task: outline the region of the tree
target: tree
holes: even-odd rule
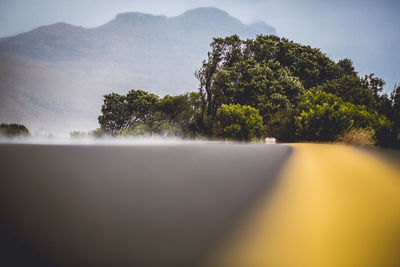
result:
[[[158,128],[164,128],[162,132],[175,133],[172,135],[177,135],[190,136],[192,137],[196,135],[196,130],[199,129],[197,123],[198,125],[200,114],[200,110],[201,102],[199,93],[193,92],[190,93],[174,96],[167,95],[163,98],[159,100],[157,106],[159,113],[159,118],[158,120],[163,122],[163,124],[160,124]],[[165,125],[162,127],[160,126]]]
[[[102,130],[107,134],[114,136],[119,134],[124,130],[137,127],[137,125],[151,122],[151,117],[156,110],[156,105],[159,99],[156,95],[140,90],[130,90],[127,95],[121,95],[114,93],[109,94],[104,96],[104,103],[102,106],[102,114],[98,119]]]
[[[266,123],[263,131],[265,136],[275,137],[279,142],[292,142],[297,140],[296,131],[296,122],[295,124],[296,109],[290,108],[285,110],[279,111],[273,114],[269,120]]]
[[[20,136],[25,137],[30,135],[29,131],[26,126],[25,126],[21,124],[17,124],[13,123],[9,124],[2,123],[1,125],[0,123],[0,136],[13,137]]]
[[[130,90],[126,96],[127,102],[127,111],[129,118],[127,123],[130,128],[133,128],[140,124],[152,124],[152,117],[157,110],[157,105],[159,101],[159,97],[157,95],[141,90]]]
[[[314,87],[327,81],[339,77],[340,73],[340,69],[337,64],[318,49],[296,43],[287,39],[278,37],[273,35],[260,35],[253,40],[249,39],[246,43],[247,54],[251,55],[257,62],[267,61],[270,60],[278,62],[283,66],[288,67],[293,75],[299,78],[305,88],[308,89]]]
[[[113,93],[105,96],[99,121],[102,133],[113,135],[163,134],[195,137],[201,135],[238,140],[249,140],[260,137],[262,134],[275,137],[282,141],[310,140],[315,141],[333,141],[341,133],[367,133],[374,136],[379,145],[393,143],[399,132],[400,122],[400,87],[395,88],[390,97],[383,93],[384,81],[373,74],[360,77],[350,59],[341,59],[336,63],[318,49],[272,35],[259,35],[255,39],[241,40],[236,34],[225,38],[214,38],[211,44],[211,49],[199,70],[195,74],[199,82],[199,91],[175,96],[167,95],[161,98],[154,94],[140,90],[131,90],[125,96]]]
[[[195,136],[198,125],[201,101],[198,93],[193,93],[174,96],[167,95],[161,99],[157,95],[140,90],[130,90],[127,95],[121,95],[113,93],[104,96],[104,103],[102,107],[102,114],[98,117],[102,132],[112,136],[121,135],[139,135],[156,133],[161,134],[191,136]]]
[[[221,68],[216,72],[212,86],[209,91],[211,95],[204,98],[211,99],[204,105],[207,109],[207,116],[214,117],[218,108],[223,104],[230,104],[237,103],[243,105],[248,105],[257,108],[266,122],[272,114],[280,110],[284,110],[296,104],[299,97],[304,93],[304,89],[298,78],[292,76],[288,68],[281,66],[279,62],[268,61],[259,63],[252,59],[248,59],[233,63],[231,67],[227,67]]]
[[[357,73],[354,67],[353,62],[351,59],[346,58],[344,59],[339,60],[337,64],[340,70],[341,74],[341,76],[348,75],[357,76]]]
[[[316,87],[315,91],[320,91],[336,95],[336,96],[346,100],[348,102],[352,103],[356,105],[362,105],[366,106],[370,110],[376,110],[378,102],[378,95],[375,95],[371,89],[366,86],[365,82],[357,76],[351,75],[345,75],[340,78],[332,80],[325,83]]]
[[[298,114],[296,117],[297,133],[301,140],[320,141],[334,141],[339,134],[350,129],[359,129],[363,128],[372,130],[375,134],[379,144],[383,136],[385,136],[390,129],[390,121],[384,116],[377,113],[376,111],[370,112],[363,106],[355,105],[349,102],[345,102],[338,96],[328,93],[320,91],[309,92],[305,94],[303,99],[298,106]]]
[[[106,134],[114,136],[121,132],[121,131],[129,126],[130,118],[128,111],[127,99],[125,95],[121,95],[114,93],[110,93],[112,94],[104,95],[104,103],[101,110],[102,114],[98,118],[101,130]]]
[[[224,104],[235,104],[248,105],[258,109],[266,124],[276,112],[296,107],[299,98],[305,91],[333,79],[337,79],[346,74],[354,74],[354,69],[351,60],[344,59],[337,64],[318,49],[303,45],[272,35],[260,35],[256,38],[243,41],[237,35],[224,38],[214,38],[207,60],[203,61],[202,67],[195,74],[200,83],[199,90],[202,101],[202,124],[205,134],[210,135],[218,108]]]
[[[366,75],[361,79],[363,86],[369,90],[375,97],[378,97],[383,90],[383,86],[385,85],[385,82],[381,79],[377,77],[376,78],[374,73],[372,73],[367,75]]]
[[[252,107],[246,105],[242,106],[238,104],[233,104],[227,105],[223,104],[217,111],[216,121],[214,125],[214,128],[218,136],[228,139],[244,141],[248,141],[252,140],[261,136],[262,124],[262,118],[259,114],[258,110]]]
[[[391,93],[390,98],[392,102],[392,109],[393,113],[392,114],[392,118],[394,122],[393,127],[393,132],[395,136],[395,139],[398,139],[400,127],[400,85],[396,87],[395,87]]]
[[[334,79],[316,87],[314,90],[331,93],[344,100],[357,106],[364,106],[369,113],[373,114],[377,113],[381,115],[385,116],[386,120],[389,120],[392,126],[388,128],[386,127],[375,129],[375,134],[379,145],[386,146],[392,145],[396,140],[398,125],[393,104],[394,99],[383,93],[384,81],[376,76],[372,73],[361,78],[353,74],[347,74],[338,79]]]

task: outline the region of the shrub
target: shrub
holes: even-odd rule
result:
[[[289,109],[287,110],[281,111],[274,113],[271,117],[267,122],[264,128],[264,135],[267,136],[274,137],[281,142],[291,142],[296,141],[296,135],[295,137],[296,132],[295,117],[295,109]]]
[[[337,136],[336,141],[340,143],[359,145],[366,146],[370,146],[374,145],[375,141],[374,135],[374,131],[369,129],[350,129]]]
[[[88,133],[88,136],[96,138],[100,138],[104,136],[105,135],[104,131],[100,128],[97,128],[93,130]]]
[[[246,105],[242,106],[238,104],[233,104],[227,105],[223,104],[217,111],[216,120],[214,124],[214,130],[217,134],[217,135],[227,139],[246,141],[249,141],[261,137],[262,123],[263,121],[260,115],[258,110],[252,107]]]
[[[1,125],[0,123],[0,135],[2,135],[8,137],[25,136],[29,136],[30,134],[28,129],[23,125],[13,123],[9,124],[2,123]]]
[[[375,133],[378,145],[390,133],[391,123],[386,117],[375,112],[369,112],[365,106],[355,105],[351,103],[345,102],[340,98],[332,94],[318,91],[307,92],[298,106],[298,114],[295,119],[298,127],[297,132],[299,138],[303,140],[320,141],[334,141],[338,135],[351,128],[360,129],[358,128],[372,129]]]
[[[75,131],[70,132],[70,137],[73,138],[83,138],[87,136],[87,133],[86,132],[82,132],[82,131],[75,130]]]
[[[151,135],[151,131],[150,127],[146,124],[140,124],[138,125],[132,129],[125,129],[121,131],[121,135],[125,137],[132,136],[147,136]]]

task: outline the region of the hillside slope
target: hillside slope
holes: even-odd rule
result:
[[[40,133],[44,134],[51,133],[58,133],[64,129],[74,128],[75,125],[84,126],[88,129],[95,127],[97,123],[92,119],[96,118],[96,109],[100,109],[101,101],[101,97],[94,98],[90,95],[90,91],[86,84],[80,83],[72,80],[67,76],[62,73],[52,70],[30,61],[6,54],[0,54],[0,94],[0,122],[12,122],[25,124],[33,134]]]
[[[42,124],[46,124],[49,120],[29,106],[37,105],[33,98],[42,103],[46,102],[57,103],[53,105],[38,105],[56,117],[64,112],[68,113],[72,110],[81,110],[80,105],[76,106],[74,98],[82,98],[81,92],[85,91],[89,114],[100,114],[99,102],[103,94],[114,91],[124,93],[133,88],[147,90],[161,95],[180,93],[197,89],[197,82],[193,74],[201,65],[202,60],[206,58],[210,43],[213,37],[237,34],[244,38],[254,37],[258,34],[269,34],[275,32],[273,28],[262,22],[247,26],[223,11],[215,8],[198,8],[174,17],[157,16],[134,12],[119,14],[111,21],[98,27],[89,29],[61,23],[40,27],[29,32],[10,37],[0,39],[0,53],[10,55],[0,57],[1,94],[12,100],[1,99],[8,104],[2,107],[2,120],[23,122],[27,124],[32,120],[27,114],[38,117]],[[34,67],[28,65],[32,63],[40,66],[41,74],[35,74]],[[49,94],[40,94],[32,88],[44,88]],[[44,74],[50,70],[55,71],[58,75]],[[96,116],[91,115],[89,120],[96,121]],[[23,77],[26,73],[33,78]],[[53,99],[63,99],[60,103]],[[24,97],[28,93],[32,98]],[[23,65],[30,70],[25,71]],[[7,86],[3,84],[11,84],[14,86]],[[44,79],[47,83],[42,85]],[[21,58],[25,63],[21,64]],[[50,78],[52,82],[45,80]]]

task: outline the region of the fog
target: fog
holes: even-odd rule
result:
[[[9,144],[19,144],[42,145],[80,145],[84,146],[88,145],[111,146],[118,146],[155,145],[172,145],[195,144],[204,144],[211,143],[216,144],[221,143],[232,143],[234,142],[212,141],[201,139],[184,139],[180,137],[156,136],[139,136],[117,137],[106,136],[98,138],[88,136],[82,137],[72,137],[60,134],[61,135],[49,136],[40,136],[40,135],[25,137],[12,137],[12,138],[0,136],[0,145]]]

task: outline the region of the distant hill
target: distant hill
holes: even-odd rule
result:
[[[95,118],[101,105],[99,98],[97,96],[97,103],[92,99],[93,89],[88,88],[86,84],[75,81],[63,73],[49,69],[37,63],[5,54],[0,54],[0,122],[14,123],[21,123],[27,126],[33,134],[38,132],[43,133],[58,133],[64,129],[74,128],[76,124],[82,126],[86,129],[90,129],[96,126]]]
[[[146,90],[163,95],[196,90],[197,82],[194,77],[194,73],[201,65],[202,60],[206,58],[210,43],[213,37],[224,37],[228,35],[237,34],[243,38],[251,38],[259,34],[275,34],[274,28],[262,22],[245,25],[225,12],[215,8],[196,8],[175,17],[157,16],[134,12],[119,14],[110,22],[95,28],[84,28],[62,23],[43,26],[26,33],[0,39],[0,77],[1,81],[0,120],[14,121],[27,124],[35,117],[42,126],[53,125],[51,118],[67,118],[66,114],[76,114],[67,125],[74,124],[75,119],[80,113],[83,120],[91,120],[91,125],[96,122],[96,117],[99,113],[102,95],[112,91],[123,93],[133,88]],[[77,124],[75,128],[82,127]]]

